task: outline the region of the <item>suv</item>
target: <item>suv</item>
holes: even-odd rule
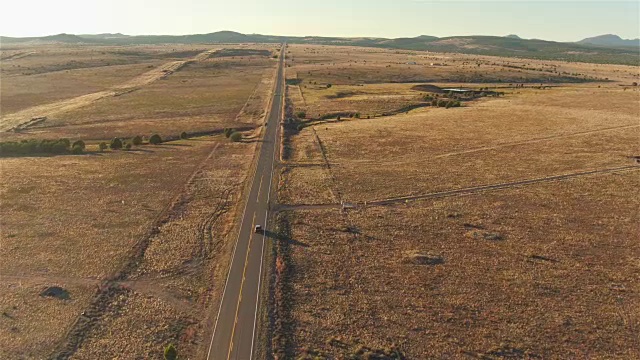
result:
[[[262,233],[263,231],[262,226],[260,225],[255,225],[255,230],[254,228],[255,233]]]

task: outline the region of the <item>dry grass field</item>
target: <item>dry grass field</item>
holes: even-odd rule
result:
[[[178,45],[172,48],[153,46],[123,47],[94,47],[63,45],[23,46],[18,49],[2,52],[2,62],[0,66],[2,77],[0,96],[3,114],[8,114],[31,107],[107,89],[125,82],[164,63],[192,57],[211,47]]]
[[[107,97],[55,114],[42,123],[18,132],[2,132],[0,140],[69,138],[87,140],[87,153],[80,155],[0,157],[0,237],[6,258],[0,267],[0,358],[9,359],[72,358],[76,359],[117,358],[161,358],[164,346],[174,342],[183,358],[201,358],[208,345],[211,309],[217,306],[235,237],[238,209],[256,147],[254,128],[259,130],[273,84],[276,61],[265,55],[198,55],[213,48],[204,46],[169,46],[165,47],[74,49],[30,65],[30,69],[59,66],[71,58],[88,65],[54,73],[70,86],[87,76],[94,85],[48,98],[45,79],[32,79],[45,73],[16,74],[10,93],[18,83],[43,82],[30,94],[4,98],[4,72],[8,62],[3,61],[3,107],[20,111],[69,99],[137,82],[135,91]],[[96,143],[120,136],[128,140],[135,135],[177,136],[183,131],[190,133],[211,133],[154,145],[143,144],[128,151],[98,151]],[[153,66],[196,58],[178,69],[150,82],[137,80]],[[224,126],[245,127],[247,139],[234,144],[220,134]],[[141,59],[134,64],[90,65],[120,57]],[[38,60],[35,54],[11,59],[24,65]],[[64,50],[35,48],[38,53],[59,52]],[[258,45],[254,48],[271,51],[273,47]],[[107,81],[109,71],[120,75]],[[118,70],[129,65],[128,76]],[[237,45],[237,49],[251,49],[251,45]]]
[[[634,67],[628,66],[554,62],[534,60],[480,56],[426,53],[396,50],[341,47],[290,45],[287,55],[289,63],[287,74],[289,85],[288,94],[298,110],[307,112],[308,117],[316,118],[326,114],[341,112],[352,113],[359,112],[363,116],[374,116],[398,110],[420,103],[424,92],[411,89],[418,84],[441,84],[444,88],[466,86],[474,88],[487,87],[496,91],[509,91],[519,84],[552,86],[561,83],[577,84],[599,80],[619,88],[618,84],[629,85],[638,81],[639,73]]]
[[[273,61],[267,56],[227,56],[215,57],[210,54],[218,49],[214,48],[189,52],[190,57],[183,59],[165,59],[161,66],[146,65],[143,74],[137,74],[96,92],[91,92],[87,88],[85,94],[35,106],[10,113],[4,110],[2,119],[7,129],[34,117],[47,116],[45,121],[23,130],[18,134],[4,133],[3,138],[19,138],[40,137],[44,134],[87,139],[102,139],[116,136],[128,137],[157,131],[163,135],[178,134],[183,131],[200,132],[231,126],[255,125],[264,110],[258,106],[245,114],[253,117],[244,121],[236,118],[250,96],[255,95],[254,103],[260,104],[264,93],[273,76]],[[74,72],[65,75],[70,87],[85,75],[94,78],[93,74],[79,74]],[[31,76],[17,76],[16,84],[8,84],[14,88],[20,88],[20,82],[31,81]],[[13,99],[10,91],[5,102],[11,104]],[[41,79],[46,84],[50,84],[51,80]],[[35,90],[34,98],[42,95]],[[109,71],[119,71],[108,66]]]
[[[640,357],[640,308],[638,227],[640,200],[637,158],[640,154],[640,91],[629,84],[638,81],[638,68],[500,58],[475,58],[481,65],[468,66],[472,56],[328,47],[291,46],[288,55],[294,59],[286,77],[303,80],[288,84],[289,114],[304,111],[314,119],[319,114],[361,112],[361,118],[302,121],[288,126],[279,191],[283,220],[280,227],[284,241],[277,249],[285,281],[278,285],[287,296],[286,311],[281,311],[285,340],[279,342],[289,355],[304,358],[393,358],[397,348],[409,359],[454,358],[628,359]],[[411,79],[398,78],[400,73],[424,84],[448,87],[489,88],[506,94],[463,102],[462,107],[447,109],[428,106],[390,116],[379,115],[401,105],[390,100],[420,101]],[[544,71],[519,69],[515,75],[494,64],[556,69],[542,87],[534,76]],[[406,65],[424,58],[443,66]],[[475,81],[460,81],[460,74],[473,74]],[[505,82],[515,80],[525,85],[520,88]],[[502,80],[478,81],[481,70],[483,77]],[[356,205],[341,211],[340,203]],[[367,108],[376,114],[367,120]],[[511,75],[530,77],[510,80]]]
[[[331,169],[337,180],[337,189],[346,201],[366,201],[520,180],[629,165],[635,163],[631,157],[640,154],[638,112],[639,92],[604,91],[594,96],[592,89],[575,89],[532,90],[493,100],[483,100],[462,108],[449,109],[429,108],[412,111],[408,114],[374,119],[349,120],[338,123],[315,125],[314,129],[323,145],[332,165]],[[307,136],[306,141],[318,142],[315,137]],[[299,144],[311,148],[314,144]],[[316,151],[320,151],[320,146],[315,146]]]

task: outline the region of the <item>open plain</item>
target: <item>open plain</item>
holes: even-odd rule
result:
[[[288,48],[287,89],[289,118],[285,133],[279,192],[281,237],[288,240],[276,247],[277,290],[288,295],[277,304],[283,325],[274,328],[279,337],[274,351],[302,358],[477,358],[482,359],[515,358],[640,358],[640,308],[638,224],[639,216],[640,96],[637,67],[339,47],[292,45]],[[461,102],[460,106],[436,106],[438,100]]]
[[[0,47],[0,143],[25,144],[65,138],[68,145],[82,141],[79,152],[0,154],[0,239],[5,259],[0,266],[0,359],[162,358],[164,347],[174,343],[181,359],[216,358],[214,334],[241,227],[254,233],[255,218],[243,225],[244,204],[254,200],[269,209],[263,236],[249,235],[237,266],[240,282],[237,299],[230,294],[228,306],[240,308],[252,243],[266,238],[264,275],[261,255],[253,255],[252,270],[259,269],[264,284],[256,303],[258,352],[265,358],[280,359],[568,359],[640,359],[640,244],[638,237],[640,198],[640,74],[637,66],[615,65],[364,47],[290,44],[246,44],[93,45],[20,43]],[[274,114],[267,125],[267,109],[278,109],[281,95],[275,81],[281,55],[285,55],[284,117],[281,129]],[[271,165],[258,164],[258,148],[279,149],[273,190],[261,179],[270,179]],[[254,341],[253,334],[237,334],[233,316],[224,313],[230,330],[229,359],[234,350],[233,338]],[[263,137],[267,128],[281,143],[278,148]],[[241,132],[240,141],[231,141],[229,128]],[[259,196],[249,196],[255,184]]]
[[[0,267],[0,335],[0,357],[4,359],[75,358],[79,359],[116,358],[161,358],[164,347],[173,342],[184,358],[204,358],[217,306],[237,234],[239,209],[272,89],[277,62],[272,57],[277,45],[223,45],[101,46],[63,46],[33,45],[3,53],[1,102],[2,106],[0,141],[57,139],[82,140],[86,147],[82,154],[48,154],[18,155],[4,154],[0,161],[2,177],[0,194],[2,251],[6,256]],[[242,141],[232,142],[223,135],[223,128],[236,128],[244,133]],[[121,150],[98,147],[117,137],[127,146]],[[157,146],[149,143],[152,134],[160,135],[164,141]]]

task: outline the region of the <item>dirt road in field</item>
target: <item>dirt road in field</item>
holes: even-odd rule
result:
[[[620,167],[586,171],[560,175],[511,182],[479,186],[425,194],[390,198],[386,199],[369,201],[365,203],[354,203],[350,205],[351,207],[376,206],[381,206],[418,200],[432,199],[446,197],[464,195],[487,191],[498,190],[529,185],[546,182],[559,181],[579,177],[616,172],[640,170],[640,166],[636,165],[629,165]],[[309,204],[289,205],[285,204],[279,205],[277,210],[281,211],[288,210],[315,210],[338,209],[343,207],[343,204],[334,203],[332,204]]]
[[[2,114],[0,121],[0,131],[9,131],[29,122],[34,118],[55,116],[65,112],[83,107],[91,104],[101,99],[121,95],[133,91],[170,75],[189,63],[206,60],[215,50],[207,50],[190,59],[186,60],[169,62],[149,71],[111,89],[88,94],[47,104],[40,105],[25,109],[14,113],[6,114]]]
[[[269,232],[265,228],[268,222],[270,194],[273,177],[278,140],[278,132],[282,115],[283,88],[284,80],[283,72],[284,46],[282,46],[277,76],[270,113],[268,117],[251,188],[246,203],[239,232],[216,320],[207,356],[207,360],[249,360],[253,358],[260,285],[262,272],[262,261],[264,254],[264,243]],[[254,233],[254,226],[260,224],[265,230],[261,233]]]

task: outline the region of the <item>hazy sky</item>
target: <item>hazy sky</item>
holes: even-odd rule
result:
[[[221,30],[278,35],[359,36],[384,37],[410,37],[421,35],[445,36],[479,34],[484,35],[505,35],[513,33],[525,38],[536,38],[560,41],[575,41],[590,36],[612,33],[625,38],[640,37],[640,7],[638,1],[533,1],[529,0],[493,1],[369,0],[319,0],[315,1],[293,0],[31,0],[3,0],[0,6],[0,34],[7,36],[37,36],[64,33],[86,34],[91,33],[118,32],[129,34],[182,34],[207,33]]]

